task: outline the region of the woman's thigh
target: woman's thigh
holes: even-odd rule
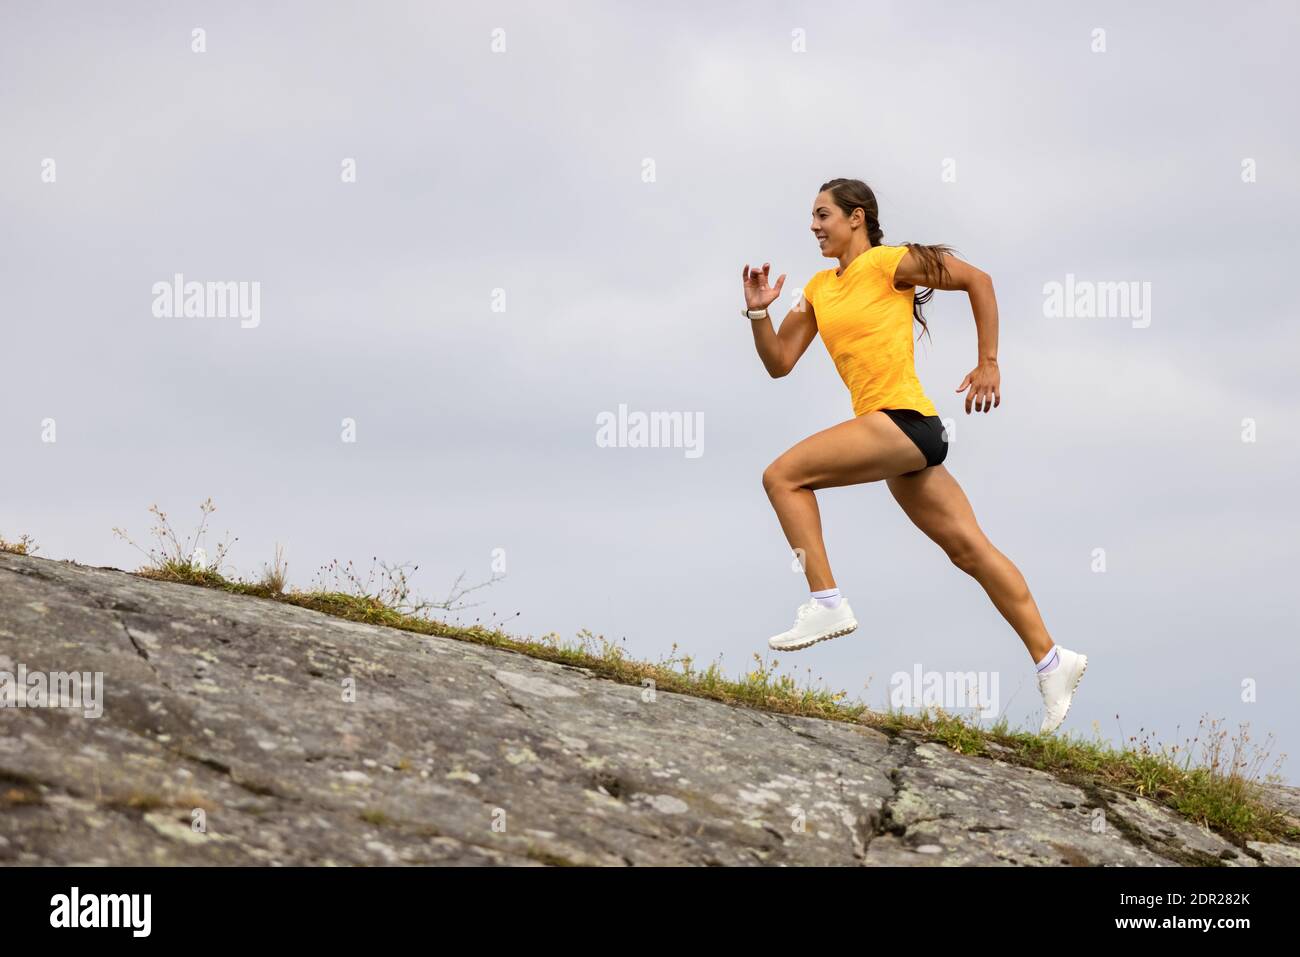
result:
[[[964,567],[977,557],[987,540],[961,487],[944,465],[940,464],[913,475],[903,475],[890,478],[886,483],[894,498],[917,527],[944,550],[953,561]]]
[[[764,474],[764,485],[770,488],[773,483],[813,489],[850,485],[876,481],[925,468],[927,463],[924,455],[912,440],[883,412],[875,411],[851,419],[817,433],[799,442],[773,461]]]

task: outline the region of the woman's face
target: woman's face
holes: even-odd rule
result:
[[[821,254],[828,257],[838,257],[848,250],[852,232],[851,221],[834,201],[832,195],[828,190],[818,194],[813,206],[811,230],[818,241]],[[855,215],[859,215],[855,209]]]

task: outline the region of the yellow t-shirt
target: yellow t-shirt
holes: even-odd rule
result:
[[[854,258],[839,277],[834,267],[818,272],[807,283],[802,294],[813,306],[818,332],[851,394],[855,417],[880,409],[913,409],[926,416],[939,414],[924,392],[915,372],[912,330],[915,286],[903,291],[893,288],[893,277],[898,264],[907,251],[907,246],[876,245]]]

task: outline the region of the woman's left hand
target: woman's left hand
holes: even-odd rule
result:
[[[995,360],[981,360],[975,369],[968,373],[956,390],[960,394],[968,385],[972,387],[965,400],[965,411],[969,415],[973,403],[977,411],[987,412],[1000,404],[1000,374]]]

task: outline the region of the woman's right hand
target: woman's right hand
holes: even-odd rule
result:
[[[779,297],[786,274],[780,274],[774,287],[769,286],[768,279],[771,263],[764,263],[762,269],[751,269],[749,265],[745,265],[742,275],[747,308],[752,310],[765,309]]]

